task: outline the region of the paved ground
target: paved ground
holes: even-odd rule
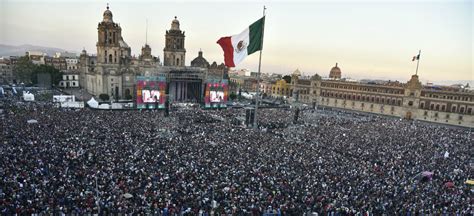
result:
[[[76,100],[81,101],[87,101],[89,100],[94,96],[90,94],[84,89],[74,88],[70,88],[68,89],[63,89],[62,88],[63,92],[73,95],[75,95],[76,99]],[[95,99],[98,100],[98,98]]]

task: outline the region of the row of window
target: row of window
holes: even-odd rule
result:
[[[113,33],[111,32],[110,31],[108,35],[107,32],[104,32],[104,40],[107,45],[107,43],[110,44],[115,44],[116,42],[116,34],[114,31]]]
[[[325,100],[328,105],[330,100],[329,98],[325,99],[323,97],[322,102],[325,102]],[[391,107],[390,111],[394,112],[395,111],[395,107],[391,106]],[[362,103],[360,105],[361,108],[364,108],[366,104]],[[370,104],[370,107],[371,109],[374,108],[374,104]],[[336,103],[337,105],[338,101],[336,98],[334,101],[335,105]],[[355,105],[354,101],[351,103],[353,108]],[[384,107],[382,106],[381,105],[380,110],[384,110]],[[346,105],[346,103],[347,102],[343,101],[342,105]]]
[[[394,89],[376,88],[372,88],[364,86],[358,86],[346,85],[342,85],[330,83],[322,83],[321,86],[322,87],[336,88],[343,89],[353,90],[370,92],[374,92],[392,94],[404,94],[404,90],[402,89]]]
[[[76,75],[64,75],[66,81],[67,80],[77,80],[78,76]]]
[[[420,109],[426,109],[446,112],[450,112],[448,111],[455,113],[457,112],[462,113],[472,114],[472,109],[473,108],[469,107],[467,109],[463,106],[458,108],[459,107],[455,105],[451,105],[450,107],[445,106],[447,105],[434,104],[430,104],[423,102],[421,102],[419,106]]]
[[[67,86],[66,82],[60,82],[60,86],[66,87]],[[70,82],[70,85],[74,87],[77,86],[76,82]]]
[[[463,116],[461,115],[459,115],[458,118],[458,120],[463,120]],[[439,116],[439,114],[438,113],[434,113],[434,117],[438,118]],[[450,117],[450,114],[446,114],[445,117],[447,119],[451,118]],[[428,111],[425,111],[424,114],[424,116],[428,116]],[[426,117],[425,118],[426,120]]]
[[[327,92],[324,91],[320,94],[324,97],[331,97],[344,99],[349,100],[365,101],[369,102],[385,104],[392,105],[396,105],[400,106],[402,105],[402,101],[401,99],[387,98],[375,96],[356,95],[352,95],[343,93]]]
[[[452,100],[468,101],[472,101],[472,98],[468,96],[462,96],[444,95],[434,94],[428,93],[427,95],[424,91],[423,93],[422,91],[421,96],[433,98],[447,99]]]
[[[184,45],[184,39],[175,38],[173,39],[167,39],[166,47],[168,48],[179,49],[183,49]]]

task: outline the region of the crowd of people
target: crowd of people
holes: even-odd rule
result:
[[[473,178],[472,165],[472,136],[467,129],[338,111],[301,111],[297,124],[293,124],[293,111],[282,109],[262,109],[258,114],[260,129],[253,129],[234,124],[236,118],[246,115],[244,109],[206,110],[187,108],[173,110],[167,118],[162,111],[99,111],[86,109],[74,110],[60,109],[46,103],[19,103],[13,100],[5,100],[1,128],[0,159],[0,213],[5,214],[118,214],[192,215],[324,215],[335,213],[342,215],[391,215],[428,214],[473,215],[472,188],[464,182]]]

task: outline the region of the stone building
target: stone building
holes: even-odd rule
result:
[[[276,81],[274,85],[272,86],[271,95],[278,98],[281,97],[287,98],[291,96],[290,87],[290,85],[283,79]]]
[[[68,69],[67,64],[66,58],[62,57],[55,57],[45,56],[44,59],[44,64],[50,66],[54,67],[56,69],[61,71],[65,71]]]
[[[292,75],[292,80],[290,86],[290,95],[298,102],[322,106],[331,107],[398,117],[408,119],[413,119],[453,125],[457,125],[470,127],[474,127],[474,92],[460,88],[448,87],[441,87],[425,86],[420,83],[418,75],[413,75],[409,81],[405,83],[395,82],[386,82],[381,84],[356,82],[342,79],[322,79],[317,73],[309,79],[300,79],[301,73],[297,69]]]
[[[59,83],[59,87],[64,88],[78,88],[79,86],[79,74],[71,72],[70,72],[62,75],[62,79]]]
[[[185,56],[186,50],[184,45],[185,39],[184,31],[180,31],[180,24],[175,15],[175,19],[172,22],[171,29],[166,31],[165,41],[164,56],[164,66],[179,66],[183,67],[185,64]]]
[[[0,84],[8,84],[13,83],[14,78],[13,73],[13,66],[10,60],[5,58],[0,58]]]
[[[341,79],[341,71],[339,67],[338,68],[338,63],[336,63],[335,67],[333,67],[330,71],[329,78],[332,79]]]
[[[42,52],[36,51],[29,51],[25,54],[32,63],[37,65],[41,65],[45,64],[45,60],[46,54]]]
[[[89,55],[86,50],[82,50],[79,60],[79,84],[91,94],[97,96],[101,94],[107,94],[114,99],[133,99],[136,95],[136,79],[138,76],[145,77],[159,76],[166,77],[168,98],[173,101],[194,101],[201,102],[205,88],[205,84],[208,79],[227,78],[227,69],[223,64],[219,65],[215,63],[210,65],[199,51],[198,57],[191,62],[191,66],[185,66],[185,38],[184,31],[181,31],[179,22],[176,17],[172,20],[170,29],[166,31],[165,40],[165,47],[163,51],[163,65],[161,65],[160,59],[152,55],[151,48],[148,44],[144,45],[138,58],[131,56],[131,49],[124,40],[122,36],[122,29],[120,24],[114,22],[112,13],[107,5],[107,8],[103,14],[103,19],[98,25],[97,56]]]

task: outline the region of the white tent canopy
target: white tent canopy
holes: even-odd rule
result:
[[[34,95],[33,94],[29,92],[23,91],[23,97],[24,101],[34,101],[35,99]]]
[[[90,107],[94,108],[98,108],[99,107],[99,103],[92,97],[87,103]]]
[[[30,124],[34,124],[38,123],[38,121],[34,119],[27,120],[27,123]]]

